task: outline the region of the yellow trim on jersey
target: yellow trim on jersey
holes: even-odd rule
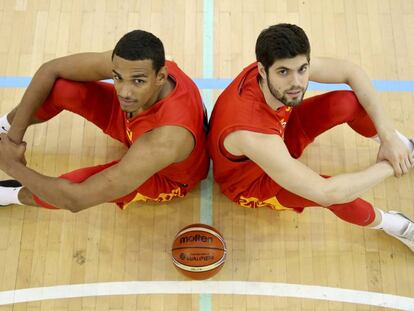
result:
[[[126,128],[126,133],[128,138],[130,142],[132,142],[133,132],[128,128]]]

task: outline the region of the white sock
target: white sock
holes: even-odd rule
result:
[[[405,136],[403,135],[398,131],[396,131],[397,134],[401,140],[407,147],[412,153],[414,150],[414,146],[412,142]],[[378,143],[380,143],[381,142],[379,137],[377,135],[374,136],[370,138],[372,139]]]
[[[405,136],[400,133],[401,132],[396,131],[398,136],[399,136],[399,137],[408,148],[409,148],[410,152],[413,152],[414,150],[414,146],[412,142]]]
[[[0,206],[2,205],[6,205],[15,204],[24,205],[19,201],[18,196],[19,191],[24,187],[6,187],[0,186]]]
[[[10,124],[7,119],[7,114],[1,117],[0,118],[0,133],[6,133],[8,132],[10,128]]]
[[[382,218],[381,223],[374,227],[369,227],[372,229],[381,229],[390,233],[397,235],[402,235],[402,233],[404,233],[408,226],[410,222],[406,219],[403,217],[396,215],[384,212],[382,210],[376,209],[380,211]]]
[[[376,142],[380,144],[381,142],[381,141],[378,135],[376,135],[372,137],[369,137],[374,140]]]

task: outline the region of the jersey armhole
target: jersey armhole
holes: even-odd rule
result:
[[[218,141],[220,153],[227,159],[230,161],[235,162],[241,162],[249,160],[249,158],[245,156],[237,156],[232,154],[228,151],[226,149],[224,146],[224,140],[229,134],[238,130],[244,130],[249,131],[266,134],[275,134],[281,136],[277,132],[260,128],[257,128],[240,125],[236,125],[225,129],[222,132],[219,137],[219,141]]]

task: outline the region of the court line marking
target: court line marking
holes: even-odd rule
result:
[[[410,92],[414,91],[414,81],[410,80],[372,80],[373,86],[377,91],[388,92]],[[200,79],[196,78],[192,80],[194,80],[197,85],[201,89],[223,89],[227,87],[232,81],[232,79],[216,79],[212,78],[208,79]],[[343,90],[352,90],[349,86],[345,84],[331,84],[321,83],[310,81],[309,84],[308,90],[313,91],[320,91]]]
[[[315,286],[275,283],[251,282],[166,282],[123,282],[68,285],[0,292],[0,305],[3,304],[3,297],[6,301],[12,296],[12,303],[52,299],[112,295],[135,294],[155,294],[159,293],[182,294],[200,294],[200,307],[207,308],[202,310],[211,310],[211,294],[231,294],[267,296],[278,296],[317,299],[366,304],[376,306],[396,308],[400,310],[414,310],[414,299],[407,297],[384,294],[334,288]],[[204,0],[204,7],[205,16],[204,21],[204,27],[203,79],[193,79],[198,87],[203,90],[203,98],[210,116],[212,106],[212,89],[225,89],[233,79],[213,79],[213,56],[211,47],[213,43],[213,0]],[[373,85],[378,91],[395,92],[409,92],[414,91],[414,81],[374,80]],[[27,87],[31,80],[31,77],[0,77],[0,87],[7,88],[20,88]],[[325,84],[309,82],[309,91],[350,90],[349,86],[342,84]],[[212,178],[210,170],[209,178],[205,180],[204,193],[201,198],[203,202],[211,205]],[[200,212],[200,222],[211,224],[212,220],[211,209],[209,215],[207,207]],[[139,287],[147,286],[146,290],[151,289],[151,285],[156,286],[150,291],[142,291]],[[161,283],[165,285],[163,291],[158,291]],[[183,291],[176,292],[177,286]],[[189,288],[188,284],[193,284]]]
[[[203,7],[204,14],[203,15],[203,77],[209,79],[213,78],[214,70],[213,48],[214,22],[214,0],[204,0]],[[213,181],[211,169],[211,164],[207,179],[206,179],[201,182],[200,202],[200,222],[205,224],[212,225],[212,189]],[[204,89],[202,92],[203,103],[205,104],[207,110],[208,118],[209,119],[213,106],[213,95],[211,89]]]
[[[414,92],[414,81],[410,80],[372,80],[373,86],[377,91],[386,92]],[[203,78],[193,78],[194,81],[200,90],[213,90],[224,89],[231,83],[232,79],[217,79],[213,78],[213,67],[210,69],[203,69]],[[28,86],[31,80],[31,77],[0,76],[0,87],[5,88],[23,88]],[[313,91],[349,90],[352,88],[345,84],[327,84],[310,81],[309,84],[308,90]],[[203,57],[203,62],[206,62],[209,67],[211,62],[209,59],[207,55]],[[108,82],[112,82],[112,80],[104,80]],[[213,57],[212,52],[209,57]]]
[[[226,281],[132,281],[130,282],[114,282],[100,283],[78,284],[13,290],[0,292],[0,305],[58,299],[105,296],[157,294],[205,294],[236,295],[246,295],[301,298],[340,302],[359,304],[404,310],[414,310],[414,298],[381,293],[347,289],[310,285],[280,283],[260,282]]]
[[[214,75],[214,0],[204,0],[203,5],[203,79],[212,79]],[[212,201],[213,181],[211,165],[212,165],[210,160],[210,166],[207,178],[201,182],[200,201],[200,222],[211,226],[213,221],[212,210]],[[209,120],[213,106],[213,89],[203,89],[201,90],[203,101],[206,107],[208,118]],[[200,293],[199,298],[199,311],[212,311],[212,299],[211,294]]]

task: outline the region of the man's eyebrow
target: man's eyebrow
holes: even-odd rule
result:
[[[289,68],[285,66],[280,66],[275,69],[277,70],[283,70],[281,69],[286,70],[293,70],[293,68]],[[299,66],[299,68],[303,68],[302,67],[310,64],[307,62],[303,63],[303,64]]]
[[[144,73],[137,73],[139,74],[135,74],[130,77],[134,78],[146,77],[148,76]]]
[[[121,77],[123,76],[119,73],[114,69],[113,68],[112,72],[120,77]]]
[[[146,79],[147,75],[144,73],[135,73],[137,74],[133,74],[131,77],[132,79],[136,78],[140,78],[145,77]],[[123,76],[114,69],[111,71],[118,76],[121,77]]]

